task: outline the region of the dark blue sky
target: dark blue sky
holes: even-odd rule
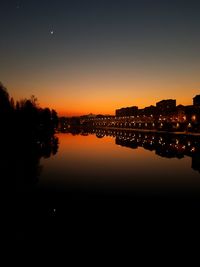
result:
[[[1,13],[0,24],[1,35],[0,46],[0,80],[7,85],[12,95],[17,98],[27,97],[33,93],[45,104],[49,102],[62,112],[75,113],[79,113],[77,106],[87,112],[105,111],[110,112],[120,105],[136,104],[141,105],[152,104],[153,99],[168,97],[178,98],[183,102],[187,103],[200,88],[200,1],[196,0],[114,0],[73,0],[69,1],[65,0],[37,0],[17,1],[1,0],[0,9]],[[90,103],[98,101],[98,108]]]

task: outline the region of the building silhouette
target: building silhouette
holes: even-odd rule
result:
[[[127,116],[132,116],[137,115],[138,109],[138,107],[136,106],[131,106],[133,107],[129,107],[118,109],[116,111],[116,116],[120,117]]]
[[[176,100],[170,99],[166,99],[168,100],[163,100],[156,103],[156,106],[158,110],[158,112],[164,115],[167,115],[175,111],[176,107]]]
[[[193,99],[193,105],[196,106],[200,106],[200,95],[196,95]]]
[[[93,116],[89,115],[79,117],[80,121],[78,125],[82,127],[95,128],[107,128],[116,128],[125,129],[123,128],[132,129],[141,129],[158,131],[177,132],[200,132],[200,105],[198,105],[199,101],[199,94],[193,98],[195,104],[186,106],[182,105],[176,106],[176,100],[170,99],[162,100],[156,103],[156,106],[151,105],[140,110],[137,106],[125,107],[115,110],[115,115],[101,115],[101,114]],[[61,128],[65,130],[67,129],[66,124],[70,127],[75,126],[70,118],[64,118]]]

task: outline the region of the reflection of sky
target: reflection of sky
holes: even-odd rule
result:
[[[186,156],[182,159],[167,159],[156,155],[155,151],[151,152],[143,148],[133,149],[119,146],[115,144],[115,139],[110,137],[98,138],[94,135],[84,136],[79,135],[73,136],[69,134],[59,134],[60,145],[58,154],[56,156],[46,160],[41,160],[44,166],[42,176],[40,180],[41,185],[49,185],[51,184],[64,187],[72,185],[85,187],[90,186],[115,188],[116,187],[133,189],[134,188],[149,188],[157,190],[170,188],[190,190],[192,188],[197,191],[200,190],[200,181],[199,173],[195,171],[191,168],[192,158]]]
[[[162,1],[154,0],[150,1],[146,0],[101,0],[93,1],[89,0],[47,1],[31,0],[21,2],[20,7],[16,8],[15,1],[3,1],[1,8],[0,28],[1,32],[0,52],[1,64],[0,69],[2,82],[7,86],[10,92],[15,98],[28,97],[33,93],[38,97],[42,105],[50,105],[55,108],[61,113],[68,114],[75,114],[92,112],[97,113],[113,113],[116,108],[128,105],[137,105],[141,107],[152,104],[163,98],[177,98],[178,103],[190,104],[194,95],[199,93],[200,83],[199,77],[200,67],[200,39],[199,35],[200,21],[200,2],[193,0],[174,0]],[[53,29],[54,34],[50,34]]]

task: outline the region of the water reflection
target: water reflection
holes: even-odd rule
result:
[[[179,135],[167,133],[137,132],[121,130],[119,131],[113,130],[95,129],[91,131],[90,130],[90,134],[95,134],[97,138],[102,138],[106,136],[110,136],[115,138],[116,145],[124,146],[129,148],[136,149],[142,147],[147,150],[154,151],[156,155],[167,158],[178,158],[180,159],[185,157],[183,156],[187,156],[192,158],[192,168],[200,173],[200,136],[196,135]]]
[[[40,163],[41,158],[49,158],[57,153],[59,144],[58,141],[58,137],[51,135],[42,136],[39,138],[35,139],[29,136],[23,135],[14,135],[10,132],[9,134],[0,136],[0,146],[1,150],[0,157],[0,168],[1,178],[8,179],[14,182],[17,189],[25,187],[29,185],[36,184],[41,174],[42,167]]]
[[[66,241],[69,236],[70,229],[74,229],[80,236],[89,231],[93,228],[99,229],[110,220],[113,226],[120,218],[126,221],[135,216],[131,224],[137,227],[154,216],[155,223],[159,220],[162,212],[165,221],[167,216],[174,220],[174,216],[181,212],[191,220],[191,214],[196,220],[197,210],[199,204],[200,182],[199,169],[199,136],[170,135],[166,134],[125,131],[107,131],[98,129],[90,130],[77,129],[70,133],[59,133],[56,137],[49,139],[46,144],[41,140],[20,150],[20,145],[14,152],[12,164],[18,161],[20,167],[18,171],[25,180],[31,175],[38,178],[28,186],[24,187],[17,209],[19,221],[18,226],[18,234],[25,236],[27,240],[52,240],[52,234],[59,238],[63,237],[63,233],[66,232]],[[123,200],[128,200],[124,206]]]
[[[200,191],[199,162],[200,157],[199,150],[199,136],[173,135],[154,133],[123,131],[108,131],[97,129],[89,131],[78,129],[77,132],[73,131],[73,134],[68,133],[58,134],[60,146],[59,151],[55,158],[51,158],[47,160],[42,160],[42,163],[45,167],[40,179],[40,187],[52,190],[56,188],[57,192],[64,192],[69,198],[80,199],[87,197],[92,198],[101,198],[134,197],[137,195],[163,195],[194,194],[198,195]]]
[[[40,220],[45,219],[50,203],[45,202],[46,197],[45,192],[40,193],[37,186],[43,170],[43,166],[41,163],[42,158],[48,159],[51,157],[56,155],[59,146],[58,137],[50,134],[40,136],[37,140],[29,136],[23,135],[13,136],[10,134],[1,140],[0,169],[1,175],[4,179],[11,180],[14,185],[14,194],[16,197],[13,203],[15,210],[14,228],[16,229],[17,241],[23,241],[26,236],[27,241],[32,239],[31,234],[35,234],[41,226]],[[13,191],[13,185],[9,190]]]
[[[49,135],[44,138],[36,140],[29,139],[24,139],[13,144],[12,145],[12,152],[6,148],[5,154],[7,157],[3,159],[7,162],[7,171],[3,173],[16,180],[16,184],[17,190],[25,190],[32,189],[34,184],[35,186],[38,181],[42,171],[43,166],[40,163],[41,158],[49,158],[54,155],[58,152],[58,137]]]

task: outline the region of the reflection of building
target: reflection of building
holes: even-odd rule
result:
[[[192,158],[192,167],[195,171],[196,170],[200,172],[200,154],[198,154],[193,157]]]
[[[155,154],[167,158],[177,158],[181,159],[185,156],[192,157],[192,168],[195,170],[200,172],[200,137],[198,136],[177,135],[166,133],[152,133],[142,132],[136,131],[136,132],[128,130],[115,130],[93,129],[91,133],[96,134],[97,137],[101,138],[105,136],[111,136],[115,137],[115,141],[116,145],[119,145],[124,147],[128,147],[133,149],[137,149],[138,147],[142,147],[147,150],[151,151],[155,151]]]
[[[200,106],[200,95],[196,95],[193,99],[193,105],[196,106]]]
[[[192,158],[192,168],[200,172],[200,136],[190,136],[179,134],[174,135],[169,133],[152,133],[126,130],[122,130],[108,129],[109,130],[101,129],[94,129],[89,132],[93,134],[96,134],[97,137],[101,138],[105,136],[110,136],[115,137],[115,143],[118,145],[135,149],[142,147],[147,150],[151,151],[155,151],[155,154],[167,158],[177,158],[181,159],[185,156]]]

